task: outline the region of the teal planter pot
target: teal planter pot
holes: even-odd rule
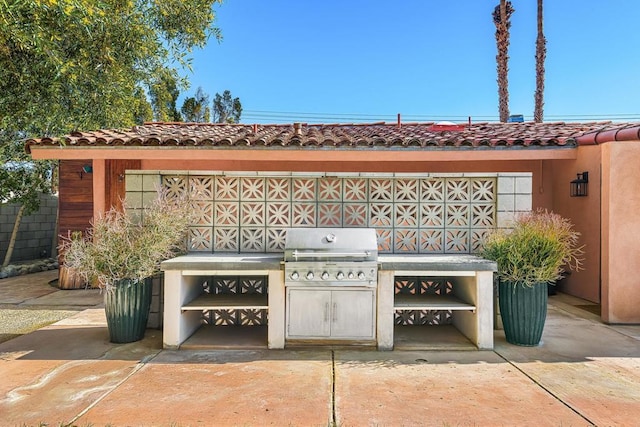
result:
[[[105,310],[110,339],[111,343],[127,343],[141,340],[144,336],[149,315],[152,293],[152,280],[149,278],[141,282],[128,279],[124,279],[116,282],[111,290],[105,292]]]
[[[507,342],[522,346],[537,346],[541,339],[546,318],[548,292],[546,283],[539,283],[529,287],[511,282],[499,281],[499,301],[500,313]]]

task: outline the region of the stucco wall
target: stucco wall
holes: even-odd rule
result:
[[[562,281],[558,285],[558,290],[596,303],[601,301],[600,290],[600,253],[601,239],[600,235],[601,221],[600,207],[601,197],[600,167],[601,159],[600,146],[583,146],[579,148],[578,160],[573,161],[555,161],[551,162],[553,185],[552,203],[550,209],[572,221],[575,230],[581,233],[580,244],[584,246],[584,255],[583,270],[577,272],[573,271]],[[570,197],[570,182],[578,177],[576,173],[589,172],[588,197]]]
[[[625,141],[621,142],[610,142],[602,145],[602,296],[603,320],[610,323],[640,323],[640,257],[639,253],[640,241],[640,171],[637,167],[640,163],[640,141]]]

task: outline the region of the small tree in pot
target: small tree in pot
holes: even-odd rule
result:
[[[71,235],[64,238],[60,249],[66,266],[73,269],[89,283],[95,283],[105,291],[105,309],[111,342],[120,343],[137,341],[143,338],[148,318],[151,299],[151,277],[159,271],[159,263],[174,256],[185,249],[186,234],[191,218],[191,211],[187,201],[168,197],[165,193],[159,191],[157,199],[137,216],[126,210],[112,209],[92,222],[92,226],[83,236]]]
[[[547,306],[547,285],[563,277],[566,268],[578,271],[581,267],[583,246],[578,246],[579,233],[574,230],[571,222],[557,214],[542,209],[517,216],[511,229],[494,231],[485,239],[481,253],[483,257],[497,262],[499,283],[498,290],[500,311],[507,341],[516,345],[534,346],[540,342],[546,318]]]

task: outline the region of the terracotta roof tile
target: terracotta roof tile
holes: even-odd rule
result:
[[[329,147],[348,148],[387,147],[397,149],[459,149],[573,147],[579,144],[594,144],[614,140],[640,139],[640,125],[605,122],[577,123],[527,123],[475,123],[468,125],[446,125],[430,123],[414,123],[390,124],[384,123],[362,124],[315,124],[263,125],[229,124],[159,123],[149,123],[126,130],[113,130],[107,129],[85,132],[76,132],[61,138],[49,138],[29,139],[25,145],[28,152],[32,146],[94,146],[107,147],[111,146],[222,147],[235,147],[239,148],[266,147],[280,148],[285,147],[306,148]]]
[[[621,124],[616,127],[603,127],[586,133],[575,139],[581,145],[591,145],[614,141],[621,141],[640,140],[640,125],[636,123],[630,124]]]

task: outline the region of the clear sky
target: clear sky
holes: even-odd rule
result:
[[[216,8],[218,25],[224,34],[221,44],[212,39],[205,48],[194,53],[193,74],[187,74],[192,83],[184,95],[192,96],[200,85],[212,98],[216,92],[230,91],[241,100],[243,107],[242,123],[287,123],[298,121],[311,123],[394,122],[399,112],[405,121],[466,121],[469,115],[475,121],[498,121],[495,29],[491,14],[499,0],[323,0],[225,0],[224,4]],[[640,122],[640,0],[545,0],[544,29],[547,40],[545,121],[586,121],[605,119]],[[536,0],[512,0],[516,10],[512,18],[509,70],[510,112],[532,120],[535,77]]]

